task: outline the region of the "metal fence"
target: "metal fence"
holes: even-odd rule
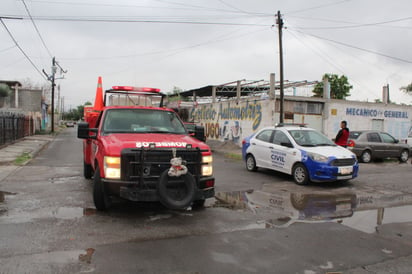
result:
[[[21,114],[0,112],[0,146],[6,145],[26,136],[33,134],[34,130],[34,120],[32,117]]]

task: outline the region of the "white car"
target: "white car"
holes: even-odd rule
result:
[[[345,148],[338,146],[321,133],[313,129],[302,126],[289,125],[281,126],[267,127],[260,130],[255,134],[244,139],[242,143],[242,154],[243,158],[246,163],[246,168],[250,171],[255,171],[259,168],[265,168],[278,171],[292,175],[295,182],[300,185],[304,185],[310,182],[325,182],[341,180],[347,181],[358,176],[359,165],[355,154]]]

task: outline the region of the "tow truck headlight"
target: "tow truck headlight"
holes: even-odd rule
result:
[[[319,162],[326,162],[328,161],[328,157],[324,156],[320,154],[314,153],[308,153],[308,156],[313,160]]]
[[[213,163],[213,157],[210,155],[206,156],[204,156],[202,157],[202,161],[204,164],[202,166],[202,175],[205,176],[212,176],[213,172],[212,161]]]
[[[121,171],[120,164],[120,157],[113,157],[105,156],[104,159],[104,169],[105,177],[109,179],[120,179],[120,169]]]

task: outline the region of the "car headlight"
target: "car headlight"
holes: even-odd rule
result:
[[[202,176],[212,176],[213,172],[212,161],[213,163],[213,157],[210,155],[206,156],[203,156],[202,159],[203,164],[202,167]]]
[[[328,157],[324,156],[320,154],[314,153],[308,153],[308,155],[313,161],[322,162],[326,162],[328,161]]]
[[[120,166],[121,160],[120,162],[120,157],[113,157],[105,156],[104,159],[104,168],[105,178],[112,179],[120,179],[120,170],[121,170]]]

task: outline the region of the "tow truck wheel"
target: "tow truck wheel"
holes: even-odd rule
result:
[[[84,162],[84,177],[87,179],[91,179],[93,174],[92,166],[90,164],[86,164],[86,162]]]
[[[172,177],[168,175],[168,170],[165,170],[161,175],[158,182],[158,190],[160,201],[163,205],[171,209],[181,209],[189,207],[192,203],[194,199],[195,193],[195,185],[196,183],[193,175],[188,172],[187,174],[176,177]]]
[[[93,186],[93,198],[95,206],[97,210],[103,211],[107,210],[110,206],[110,199],[106,191],[105,190],[103,182],[101,180],[99,167],[97,167],[97,168],[94,175]]]
[[[303,164],[299,163],[298,163],[294,165],[292,173],[295,183],[299,185],[307,185],[309,182],[309,176],[308,172],[306,168]]]

